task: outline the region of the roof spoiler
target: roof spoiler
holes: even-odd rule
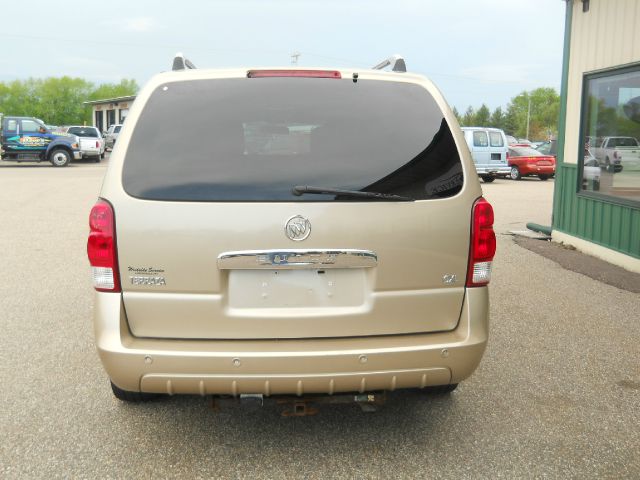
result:
[[[191,69],[196,69],[196,67],[191,61],[184,57],[183,53],[177,52],[173,60],[172,69],[173,71],[177,71]]]
[[[371,68],[377,70],[381,70],[391,65],[392,72],[406,72],[406,64],[404,59],[401,55],[395,54],[376,65]]]

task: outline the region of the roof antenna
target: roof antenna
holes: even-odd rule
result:
[[[190,60],[186,59],[182,53],[178,52],[175,56],[173,60],[172,69],[173,71],[177,71],[191,69],[196,69],[196,67]]]

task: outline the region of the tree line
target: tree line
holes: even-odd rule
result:
[[[139,88],[134,79],[124,79],[117,83],[95,84],[84,79],[66,76],[41,79],[16,80],[11,82],[0,82],[0,111],[6,115],[29,116],[40,118],[48,125],[91,124],[91,108],[82,103],[86,101],[134,95],[138,92]],[[527,137],[527,122],[530,140],[544,140],[557,135],[560,99],[558,93],[552,88],[543,87],[530,91],[524,91],[512,98],[505,109],[498,107],[492,112],[485,103],[476,109],[470,105],[462,115],[454,106],[453,111],[461,126],[479,126],[499,128],[518,138]]]
[[[40,79],[17,80],[9,82],[0,82],[0,112],[6,115],[25,116],[36,117],[51,125],[92,124],[92,107],[82,104],[86,101],[134,95],[138,92],[138,86],[134,79],[124,79],[117,83],[96,84],[81,78],[65,76]]]
[[[545,140],[557,136],[560,102],[560,97],[554,88],[541,87],[531,91],[524,91],[512,98],[505,109],[497,107],[492,113],[485,103],[476,109],[471,106],[461,115],[454,106],[453,111],[461,126],[476,126],[500,128],[508,134],[518,138],[527,138],[527,122],[529,126],[528,140]]]

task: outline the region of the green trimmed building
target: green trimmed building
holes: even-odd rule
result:
[[[558,142],[558,160],[554,196],[552,227],[552,240],[575,246],[579,250],[636,272],[640,271],[640,0],[566,0],[566,7],[564,53],[562,77],[560,123]]]

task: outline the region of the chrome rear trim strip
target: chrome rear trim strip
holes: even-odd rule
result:
[[[293,249],[289,250],[258,250],[225,252],[219,255],[217,260],[218,268],[222,270],[233,269],[313,269],[346,268],[369,268],[377,266],[377,256],[374,251],[352,249],[336,250],[329,249],[323,250]]]

